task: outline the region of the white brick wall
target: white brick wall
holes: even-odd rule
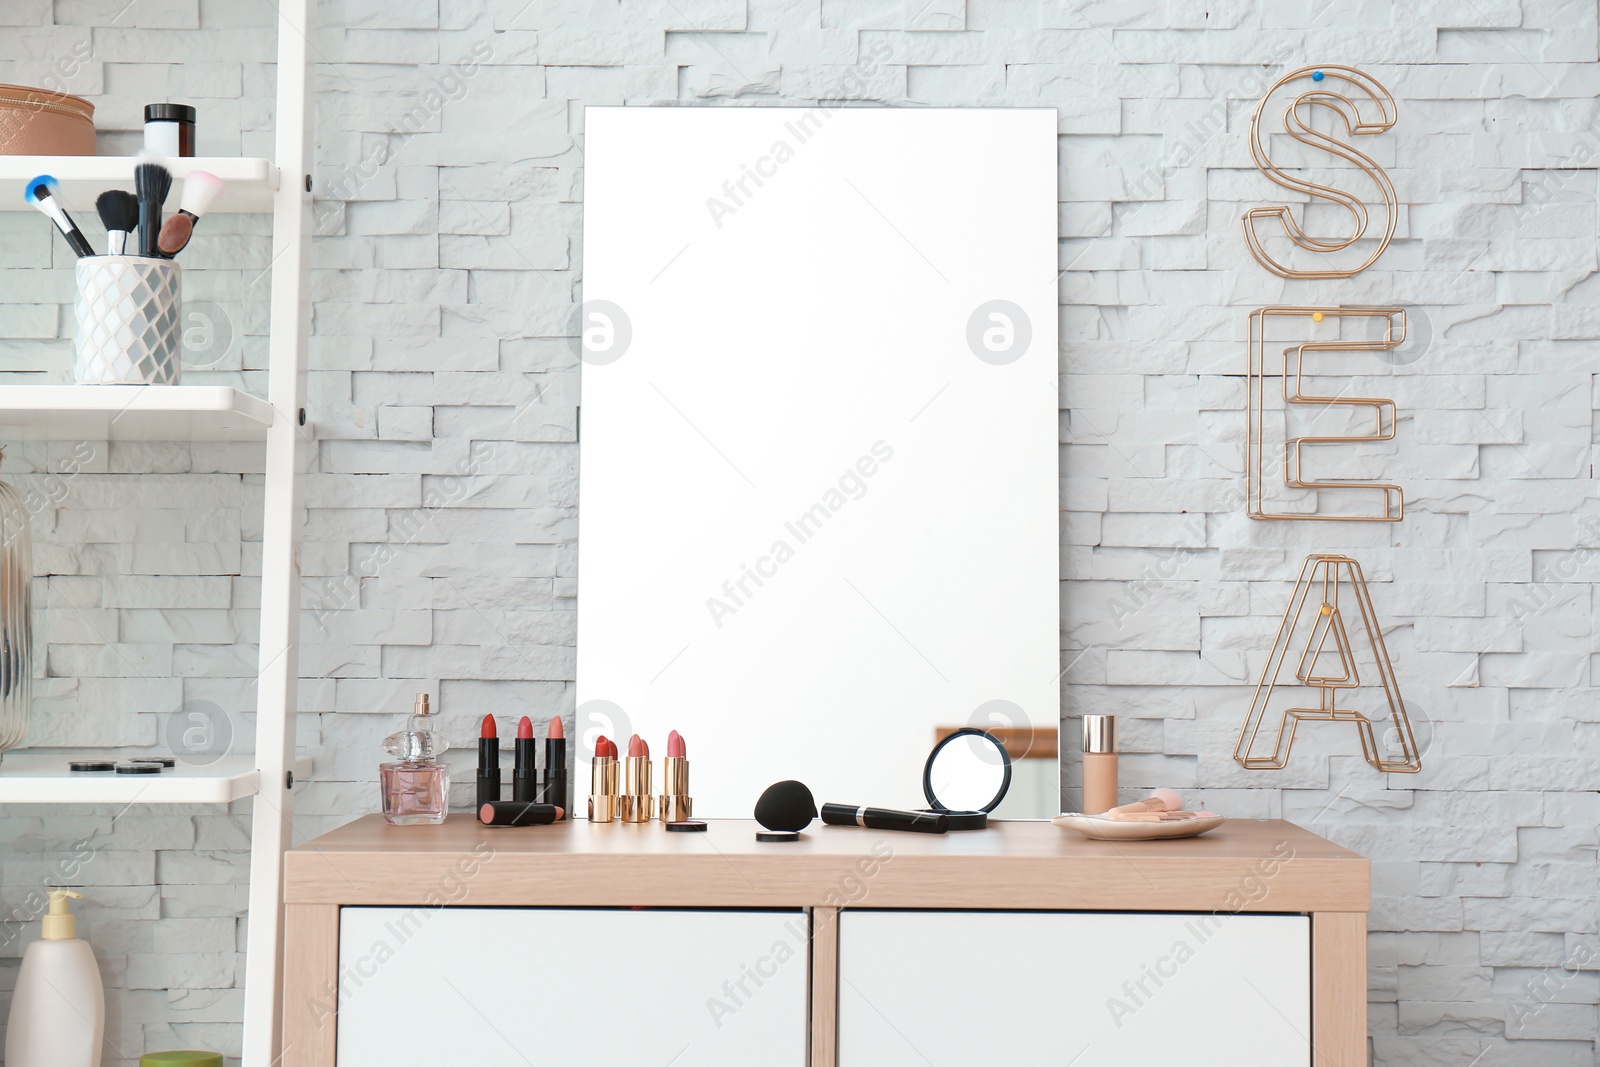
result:
[[[569,336],[579,295],[582,105],[808,102],[878,48],[862,97],[897,105],[1052,105],[1061,111],[1064,618],[1065,706],[1123,716],[1125,790],[1171,784],[1227,814],[1292,818],[1374,859],[1370,981],[1375,1062],[1388,1065],[1595,1064],[1600,962],[1596,873],[1600,723],[1589,675],[1600,649],[1591,603],[1600,560],[1592,463],[1600,396],[1600,286],[1596,286],[1596,5],[1562,0],[1377,5],[1346,0],[1084,3],[1019,0],[703,0],[543,3],[520,0],[329,0],[316,30],[319,204],[310,408],[324,435],[309,481],[302,743],[318,756],[318,779],[299,790],[298,832],[309,835],[374,807],[377,742],[418,689],[433,690],[458,742],[485,708],[571,714],[577,368]],[[41,649],[34,745],[160,749],[167,718],[186,701],[215,703],[249,737],[260,526],[257,460],[242,447],[96,446],[70,478],[73,443],[12,448],[4,470],[44,501],[37,519]],[[108,973],[111,1065],[158,1046],[238,1046],[246,821],[209,809],[58,812],[11,808],[0,821],[0,889],[9,910],[64,869],[91,886],[85,924]],[[1383,383],[1401,400],[1400,449],[1383,469],[1408,487],[1408,519],[1398,527],[1251,523],[1239,513],[1245,314],[1272,303],[1406,302],[1432,333],[1423,357]],[[200,107],[202,152],[270,154],[273,7],[264,0],[15,0],[0,11],[0,82],[58,82],[96,100],[103,152],[135,146],[140,104],[168,96]],[[1371,147],[1404,201],[1397,240],[1375,268],[1347,282],[1282,282],[1250,262],[1237,230],[1242,208],[1275,200],[1248,160],[1244,130],[1255,95],[1282,70],[1317,61],[1361,66],[1396,92],[1401,123]],[[1427,749],[1423,775],[1386,781],[1361,763],[1350,736],[1310,733],[1285,773],[1244,773],[1231,760],[1233,741],[1300,559],[1311,551],[1349,551],[1363,561]],[[34,214],[0,213],[0,370],[64,378],[72,281],[63,245]],[[268,244],[264,219],[211,216],[186,258],[188,299],[215,301],[230,337],[191,378],[262,386]],[[15,941],[0,950],[0,987],[15,981]]]

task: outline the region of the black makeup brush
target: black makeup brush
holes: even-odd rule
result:
[[[123,255],[127,253],[127,245],[130,234],[137,229],[139,222],[139,204],[135,195],[124,190],[109,190],[99,195],[96,201],[97,212],[107,232],[107,252],[112,255]]]
[[[139,255],[153,258],[159,257],[158,238],[161,225],[163,204],[169,193],[172,180],[170,171],[147,153],[141,153],[140,160],[135,169],[135,183],[139,208]]]

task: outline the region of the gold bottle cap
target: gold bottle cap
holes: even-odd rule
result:
[[[430,699],[428,693],[420,693],[415,696],[414,715],[425,716],[431,714]]]
[[[42,920],[42,938],[46,940],[70,940],[76,938],[76,916],[72,914],[67,902],[68,898],[82,900],[82,894],[73,889],[66,888],[48,887],[47,891],[49,900],[49,910]]]
[[[1082,719],[1083,725],[1083,752],[1091,754],[1100,754],[1117,753],[1116,720],[1115,715],[1083,715]]]

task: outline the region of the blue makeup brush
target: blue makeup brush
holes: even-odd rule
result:
[[[94,255],[94,250],[58,200],[59,184],[51,175],[41,175],[28,182],[25,193],[25,200],[53,221],[77,256],[81,258]]]

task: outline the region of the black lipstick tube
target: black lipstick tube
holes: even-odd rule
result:
[[[564,809],[557,806],[535,803],[513,802],[484,803],[479,809],[479,818],[482,823],[491,826],[523,826],[551,824],[564,816]]]
[[[499,764],[499,746],[497,737],[488,738],[480,737],[478,749],[478,762],[476,782],[476,800],[479,807],[483,805],[501,801],[501,772]]]
[[[545,742],[546,767],[543,788],[539,798],[542,803],[559,807],[564,810],[569,810],[568,779],[566,764],[566,738],[547,738]]]
[[[538,800],[537,777],[535,764],[536,750],[536,742],[534,738],[525,738],[518,737],[514,744],[515,760],[513,775],[513,801],[530,803]]]
[[[872,829],[941,834],[948,831],[948,820],[942,813],[901,810],[825,802],[821,809],[821,819],[825,824],[843,826],[858,826]]]

